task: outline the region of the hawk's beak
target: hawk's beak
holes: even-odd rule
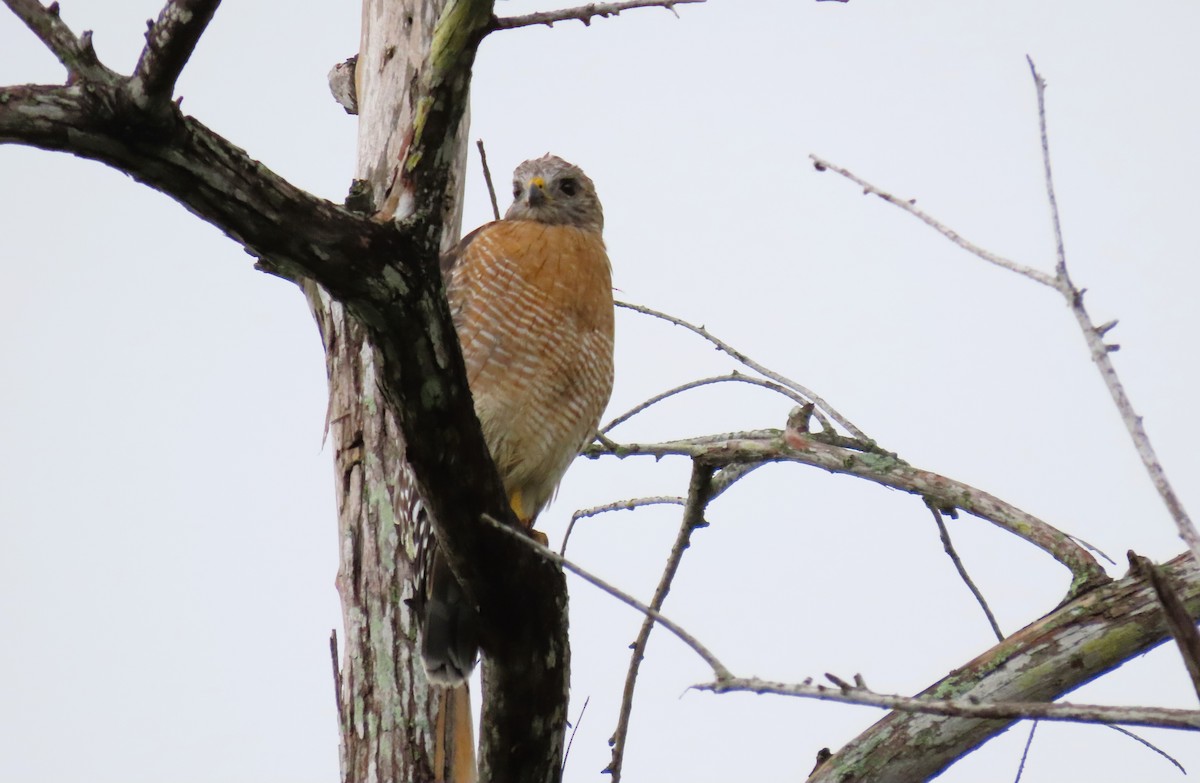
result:
[[[535,177],[530,180],[528,191],[528,202],[531,207],[537,207],[543,205],[548,199],[545,190],[545,180],[541,177]]]

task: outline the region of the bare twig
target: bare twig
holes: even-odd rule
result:
[[[1116,561],[1102,550],[1085,540],[1073,534],[1069,534],[1071,539],[1089,551],[1095,554],[1111,565],[1117,565]]]
[[[70,83],[82,79],[112,83],[119,79],[119,75],[100,64],[92,45],[90,30],[79,37],[61,20],[57,1],[46,7],[36,0],[1,0],[30,29],[67,69]]]
[[[930,499],[942,510],[957,508],[992,523],[1042,549],[1069,569],[1073,576],[1069,597],[1111,581],[1095,559],[1067,536],[1041,520],[983,491],[941,475],[913,467],[894,456],[828,444],[823,433],[799,435],[773,429],[747,433],[730,433],[651,444],[618,444],[611,448],[592,443],[583,453],[589,457],[612,455],[621,458],[633,456],[687,456],[717,466],[786,461],[802,463],[833,472],[854,476]]]
[[[480,156],[481,165],[495,220],[499,220],[501,217],[496,193],[493,182],[483,140],[479,138],[476,143]]]
[[[900,198],[889,193],[862,179],[848,170],[832,163],[814,154],[809,155],[817,171],[832,171],[862,187],[864,195],[874,195],[916,217],[962,248],[987,261],[1001,267],[1025,276],[1051,288],[1057,288],[1056,279],[1052,276],[1039,270],[1021,264],[990,252],[964,238],[956,232],[915,206],[914,201]]]
[[[146,42],[129,83],[129,91],[135,102],[143,108],[167,102],[173,94],[176,82],[220,3],[220,0],[171,0],[163,8],[158,18],[149,28],[146,34]]]
[[[998,624],[986,600],[967,572],[954,547],[944,520],[942,511],[931,503],[926,503],[932,514],[939,531],[940,538],[946,553],[951,559],[960,577],[973,595],[983,611],[998,641],[1003,641],[1005,637]]]
[[[806,404],[810,401],[794,391],[780,384],[732,371],[728,374],[697,379],[672,388],[654,396],[614,418],[600,428],[600,432],[607,434],[616,427],[656,404],[683,392],[709,385],[734,382],[750,384],[771,390],[785,396],[801,405]]]
[[[1038,721],[1033,721],[1031,725],[1029,734],[1025,743],[1014,783],[1020,783],[1035,733],[1038,726]]]
[[[1168,480],[1143,425],[1142,417],[1136,414],[1109,356],[1113,347],[1105,343],[1105,334],[1115,326],[1115,320],[1096,327],[1087,311],[1083,301],[1084,292],[1074,286],[1067,271],[1064,244],[1052,175],[1045,110],[1045,82],[1038,72],[1031,58],[1027,57],[1037,94],[1040,135],[1047,193],[1055,237],[1057,260],[1055,286],[1066,299],[1088,344],[1093,361],[1097,366],[1132,439],[1152,482],[1176,524],[1180,536],[1196,558],[1200,561],[1200,535]]]
[[[856,438],[865,441],[870,440],[863,432],[829,405],[825,400],[806,387],[759,364],[747,356],[710,333],[703,326],[697,326],[681,319],[641,305],[617,301],[616,306],[654,317],[684,328],[703,338],[740,363],[766,377],[792,390],[813,403]]]
[[[661,575],[650,605],[654,611],[660,611],[695,530],[708,525],[703,516],[711,493],[713,467],[698,461],[693,461],[689,490],[680,528]],[[611,740],[612,752],[610,763],[604,771],[612,775],[612,783],[620,781],[636,682],[649,638],[655,622],[653,617],[647,614],[633,646],[623,692],[617,727]]]
[[[1187,771],[1180,762],[1157,746],[1135,733],[1120,726],[1106,723],[1106,727],[1134,740],[1163,757],[1179,769],[1182,774],[1186,775]]]
[[[563,557],[522,532],[499,521],[487,514],[480,516],[490,526],[500,529],[506,534],[521,541],[541,556],[574,574],[629,606],[653,619],[668,630],[690,648],[711,667],[718,682],[732,677],[729,670],[701,643],[683,628],[666,617],[625,592]]]
[[[1161,728],[1200,730],[1200,711],[1152,707],[1136,707],[1037,702],[983,702],[966,699],[942,699],[923,696],[913,697],[881,693],[858,687],[830,687],[812,684],[793,684],[774,682],[753,678],[727,678],[708,683],[696,684],[694,688],[716,693],[745,692],[780,695],[878,707],[885,709],[948,716],[1007,720],[1030,719],[1087,723],[1137,725]]]
[[[1200,633],[1182,601],[1170,583],[1168,576],[1147,558],[1130,551],[1128,555],[1131,572],[1146,579],[1151,585],[1162,608],[1166,624],[1178,647],[1198,698],[1200,698]]]
[[[588,26],[593,18],[616,16],[623,11],[637,8],[660,7],[669,10],[678,17],[674,9],[675,5],[706,2],[704,0],[626,0],[625,2],[593,3],[579,7],[534,13],[517,16],[494,18],[490,31],[510,29],[527,26],[540,25],[552,26],[558,21],[577,20]]]
[[[633,510],[637,508],[654,505],[685,505],[685,499],[677,496],[651,496],[611,502],[607,504],[578,510],[573,513],[558,554],[565,556],[565,549],[577,521],[604,513],[623,510]]]
[[[579,716],[576,718],[564,752],[562,764],[560,768],[560,772],[565,770],[575,736],[578,730],[590,701],[590,696],[585,698],[585,701],[580,710]]]

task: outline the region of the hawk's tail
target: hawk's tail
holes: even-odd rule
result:
[[[424,604],[421,619],[421,653],[426,673],[430,681],[442,685],[458,685],[469,677],[475,665],[478,653],[479,620],[477,612],[443,557],[439,547],[435,546],[432,560],[426,573]]]

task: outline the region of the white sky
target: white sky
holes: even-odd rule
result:
[[[485,137],[500,182],[519,161],[551,150],[585,167],[603,197],[619,295],[693,320],[816,391],[905,460],[984,488],[1123,559],[1127,548],[1164,560],[1183,549],[1137,460],[1068,312],[1056,295],[962,253],[920,223],[805,162],[813,151],[909,198],[987,248],[1049,271],[1053,258],[1027,52],[1047,78],[1051,141],[1070,264],[1098,322],[1119,316],[1117,365],[1184,502],[1199,514],[1195,338],[1199,156],[1197,5],[1072,2],[713,0],[703,6],[630,12],[617,19],[495,34],[484,43],[476,71],[472,138]],[[240,248],[166,198],[92,162],[8,146],[0,148],[0,258],[5,306],[0,311],[0,477],[0,781],[335,781],[337,736],[327,637],[339,625],[331,457],[321,446],[326,382],[318,338],[299,292],[255,270]],[[665,608],[739,673],[781,680],[860,673],[878,690],[914,693],[991,646],[990,630],[945,555],[918,499],[796,465],[762,469],[712,506]],[[300,186],[341,201],[353,170],[355,122],[327,97],[325,71],[357,49],[359,11],[355,3],[224,3],[180,83],[185,109]],[[708,672],[668,634],[656,633],[643,668],[625,771],[627,781],[803,780],[821,746],[837,747],[884,715],[875,710],[777,698],[684,693]],[[573,579],[574,713],[591,697],[568,764],[568,781],[602,781],[630,644],[642,618]],[[1054,608],[1068,581],[1052,560],[983,523],[964,518],[950,527],[963,557],[1009,633]],[[1173,781],[1181,776],[1166,760],[1106,728],[1041,725],[1022,780]],[[620,313],[614,414],[668,386],[732,366],[682,330]],[[569,555],[632,592],[648,597],[677,528],[677,512],[666,509],[589,520],[574,533]],[[624,441],[782,424],[789,404],[750,389],[697,391],[613,433]],[[541,525],[557,541],[572,509],[644,494],[683,493],[685,463],[577,464]],[[1165,646],[1071,696],[1073,701],[1196,706],[1175,649]],[[91,28],[105,63],[128,72],[160,0],[63,3],[63,18],[77,30]],[[61,68],[9,13],[0,11],[0,84],[61,81]],[[1013,780],[1027,729],[1003,735],[940,778],[954,783]],[[1197,775],[1200,740],[1180,732],[1143,732]],[[490,210],[473,160],[464,227],[487,221]],[[514,14],[549,5],[515,0],[501,9]]]

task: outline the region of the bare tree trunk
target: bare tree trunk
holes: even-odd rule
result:
[[[376,381],[377,358],[361,325],[322,289],[310,283],[305,289],[325,346],[330,390],[328,429],[333,442],[340,546],[337,585],[343,608],[344,639],[339,688],[340,758],[342,781],[447,781],[473,783],[475,777],[474,743],[467,686],[449,690],[429,685],[418,657],[415,619],[404,602],[412,594],[414,522],[419,496],[399,426]],[[364,0],[361,46],[356,78],[359,119],[359,155],[355,177],[363,181],[373,201],[367,209],[388,218],[397,211],[399,195],[389,192],[404,154],[414,107],[408,92],[424,59],[445,0]],[[460,230],[462,177],[467,152],[462,118],[443,226],[442,247],[454,242]]]

